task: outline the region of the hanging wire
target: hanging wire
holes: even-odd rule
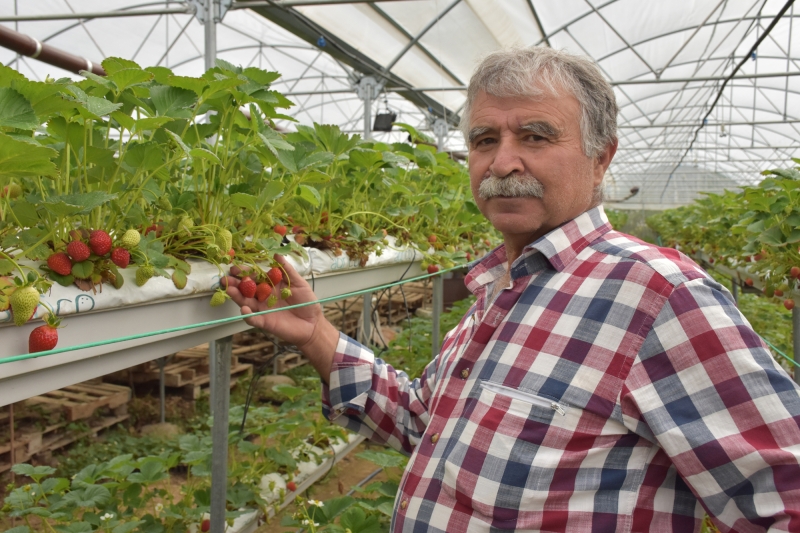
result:
[[[718,91],[716,96],[695,132],[689,146],[671,172],[664,187],[661,194],[662,199],[677,167],[678,168],[692,148],[698,137],[699,132],[703,129],[707,122],[716,105],[721,98],[724,90],[729,82],[741,68],[754,54],[759,46],[769,34],[789,8],[793,5],[794,0],[788,0],[784,5],[765,30],[759,37],[753,45],[722,83]]]

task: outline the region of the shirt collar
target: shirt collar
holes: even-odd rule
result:
[[[572,260],[589,244],[612,229],[605,214],[603,206],[599,205],[556,228],[524,248],[523,253],[512,266],[511,273],[513,279],[538,272],[546,267],[548,262],[556,270],[563,271]],[[507,257],[504,243],[498,247],[482,259],[472,264],[465,282],[470,291],[474,293],[500,277],[505,272]]]

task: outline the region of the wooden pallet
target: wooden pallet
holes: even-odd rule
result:
[[[181,388],[183,397],[188,400],[195,400],[208,391],[210,382],[210,376],[207,372],[205,375],[199,376],[190,382],[185,384]],[[239,379],[252,376],[253,370],[253,364],[237,363],[234,365],[232,360],[230,387],[232,388],[237,384]]]
[[[99,409],[104,407],[113,410],[128,403],[131,396],[131,391],[129,387],[93,381],[89,381],[69,386],[40,395],[32,397],[18,404],[22,409],[15,418],[19,421],[30,417],[35,413],[34,418],[45,417],[51,419],[64,417],[68,422],[89,418]],[[0,423],[7,423],[8,417],[8,411],[3,411],[0,415]]]
[[[129,416],[125,409],[127,404],[116,407],[116,413],[109,415],[89,420],[86,427],[76,430],[71,430],[67,427],[72,423],[66,421],[48,426],[42,429],[37,429],[33,426],[22,427],[15,433],[14,450],[14,463],[28,462],[35,457],[45,462],[53,452],[87,436],[95,436],[102,430],[126,420]],[[10,470],[11,466],[10,442],[6,442],[0,445],[0,473]]]
[[[309,362],[301,353],[289,352],[277,356],[276,365],[277,374],[284,374],[287,370],[307,364]]]

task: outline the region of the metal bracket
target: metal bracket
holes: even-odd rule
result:
[[[226,14],[233,4],[233,0],[209,0],[213,3],[214,18],[214,22],[221,22]],[[195,16],[201,24],[205,24],[206,6],[207,0],[187,0],[187,3],[194,8],[194,12]]]
[[[438,137],[445,137],[449,131],[449,126],[445,120],[441,118],[437,118],[432,125],[432,130],[434,134]]]
[[[385,82],[379,82],[372,76],[363,76],[353,87],[356,91],[358,97],[362,100],[369,98],[370,101],[373,101],[383,88]]]

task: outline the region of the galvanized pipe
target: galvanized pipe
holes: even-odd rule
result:
[[[194,10],[190,5],[182,8],[168,8],[141,10],[112,11],[77,13],[63,13],[53,14],[31,15],[0,16],[0,22],[16,22],[39,21],[64,20],[87,20],[99,18],[116,18],[121,17],[144,16],[175,14],[194,14]]]
[[[229,420],[230,386],[231,358],[233,337],[230,336],[210,342],[210,352],[214,369],[212,394],[211,403],[213,407],[211,484],[210,527],[210,533],[224,533],[226,526],[225,516],[226,512],[227,474]]]
[[[96,64],[85,58],[69,53],[47,44],[43,43],[32,37],[15,31],[0,24],[0,46],[7,48],[21,55],[26,56],[80,75],[81,71],[88,71],[101,76],[106,76],[105,72],[101,65]]]
[[[362,329],[362,342],[365,346],[369,346],[371,343],[371,330],[372,308],[372,293],[363,294],[363,306]]]
[[[439,354],[440,348],[440,320],[443,309],[443,279],[441,275],[433,277],[432,298],[432,353],[434,358]]]
[[[792,328],[793,344],[793,358],[795,362],[800,362],[800,308],[796,307],[792,309],[792,322],[793,330]],[[796,383],[800,384],[800,369],[796,365],[794,368],[794,378]]]

